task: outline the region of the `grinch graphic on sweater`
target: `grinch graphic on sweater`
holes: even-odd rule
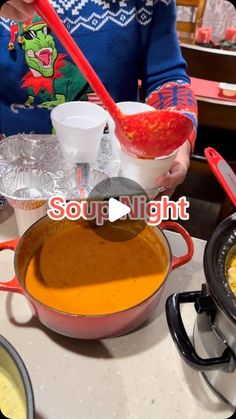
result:
[[[74,64],[66,60],[64,54],[58,53],[55,42],[46,23],[38,16],[34,16],[33,20],[20,25],[14,23],[11,28],[11,38],[9,44],[9,50],[13,50],[16,35],[18,34],[18,42],[21,44],[24,51],[26,62],[30,70],[23,78],[22,88],[28,88],[28,98],[24,107],[31,107],[37,98],[40,102],[40,107],[49,109],[68,101],[79,100],[88,100],[88,94],[93,92],[83,76]]]

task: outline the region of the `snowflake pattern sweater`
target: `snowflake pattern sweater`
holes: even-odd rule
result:
[[[189,79],[186,74],[186,66],[181,54],[176,32],[176,11],[175,0],[52,0],[53,5],[70,32],[116,102],[138,99],[138,79],[142,84],[142,98],[157,108],[174,108],[186,114],[192,119],[194,127],[192,141],[193,146],[197,121],[197,110],[196,101],[189,85]],[[0,19],[0,134],[4,136],[23,132],[51,133],[50,110],[55,106],[66,101],[79,100],[97,101],[89,85],[67,55],[48,27],[38,15],[31,20],[22,24],[4,19]]]

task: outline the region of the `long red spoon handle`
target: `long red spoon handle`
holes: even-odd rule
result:
[[[48,0],[35,0],[34,7],[36,11],[44,20],[55,34],[65,49],[71,57],[102,102],[108,111],[114,119],[118,112],[118,108],[108,92],[99,78],[75,42],[59,17],[54,9],[51,5]]]
[[[209,147],[204,150],[205,156],[210,166],[212,171],[218,180],[233,203],[236,207],[236,176],[235,174],[229,165],[217,151]]]

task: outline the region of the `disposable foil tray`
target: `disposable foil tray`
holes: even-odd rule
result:
[[[110,141],[108,133],[102,138],[97,160],[93,167],[86,164],[73,164],[63,159],[56,136],[50,135],[18,135],[5,138],[0,142],[0,195],[2,195],[12,202],[23,201],[40,201],[47,200],[51,197],[57,195],[63,196],[67,199],[79,199],[87,197],[96,185],[100,182],[108,178],[118,176],[120,172],[120,163],[118,157],[113,155]]]

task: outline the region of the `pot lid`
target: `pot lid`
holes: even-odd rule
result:
[[[211,294],[218,305],[232,321],[236,323],[236,296],[230,288],[226,274],[226,260],[230,250],[235,246],[236,248],[236,212],[220,223],[214,232],[206,247],[204,257],[204,267],[206,278],[209,288]]]

